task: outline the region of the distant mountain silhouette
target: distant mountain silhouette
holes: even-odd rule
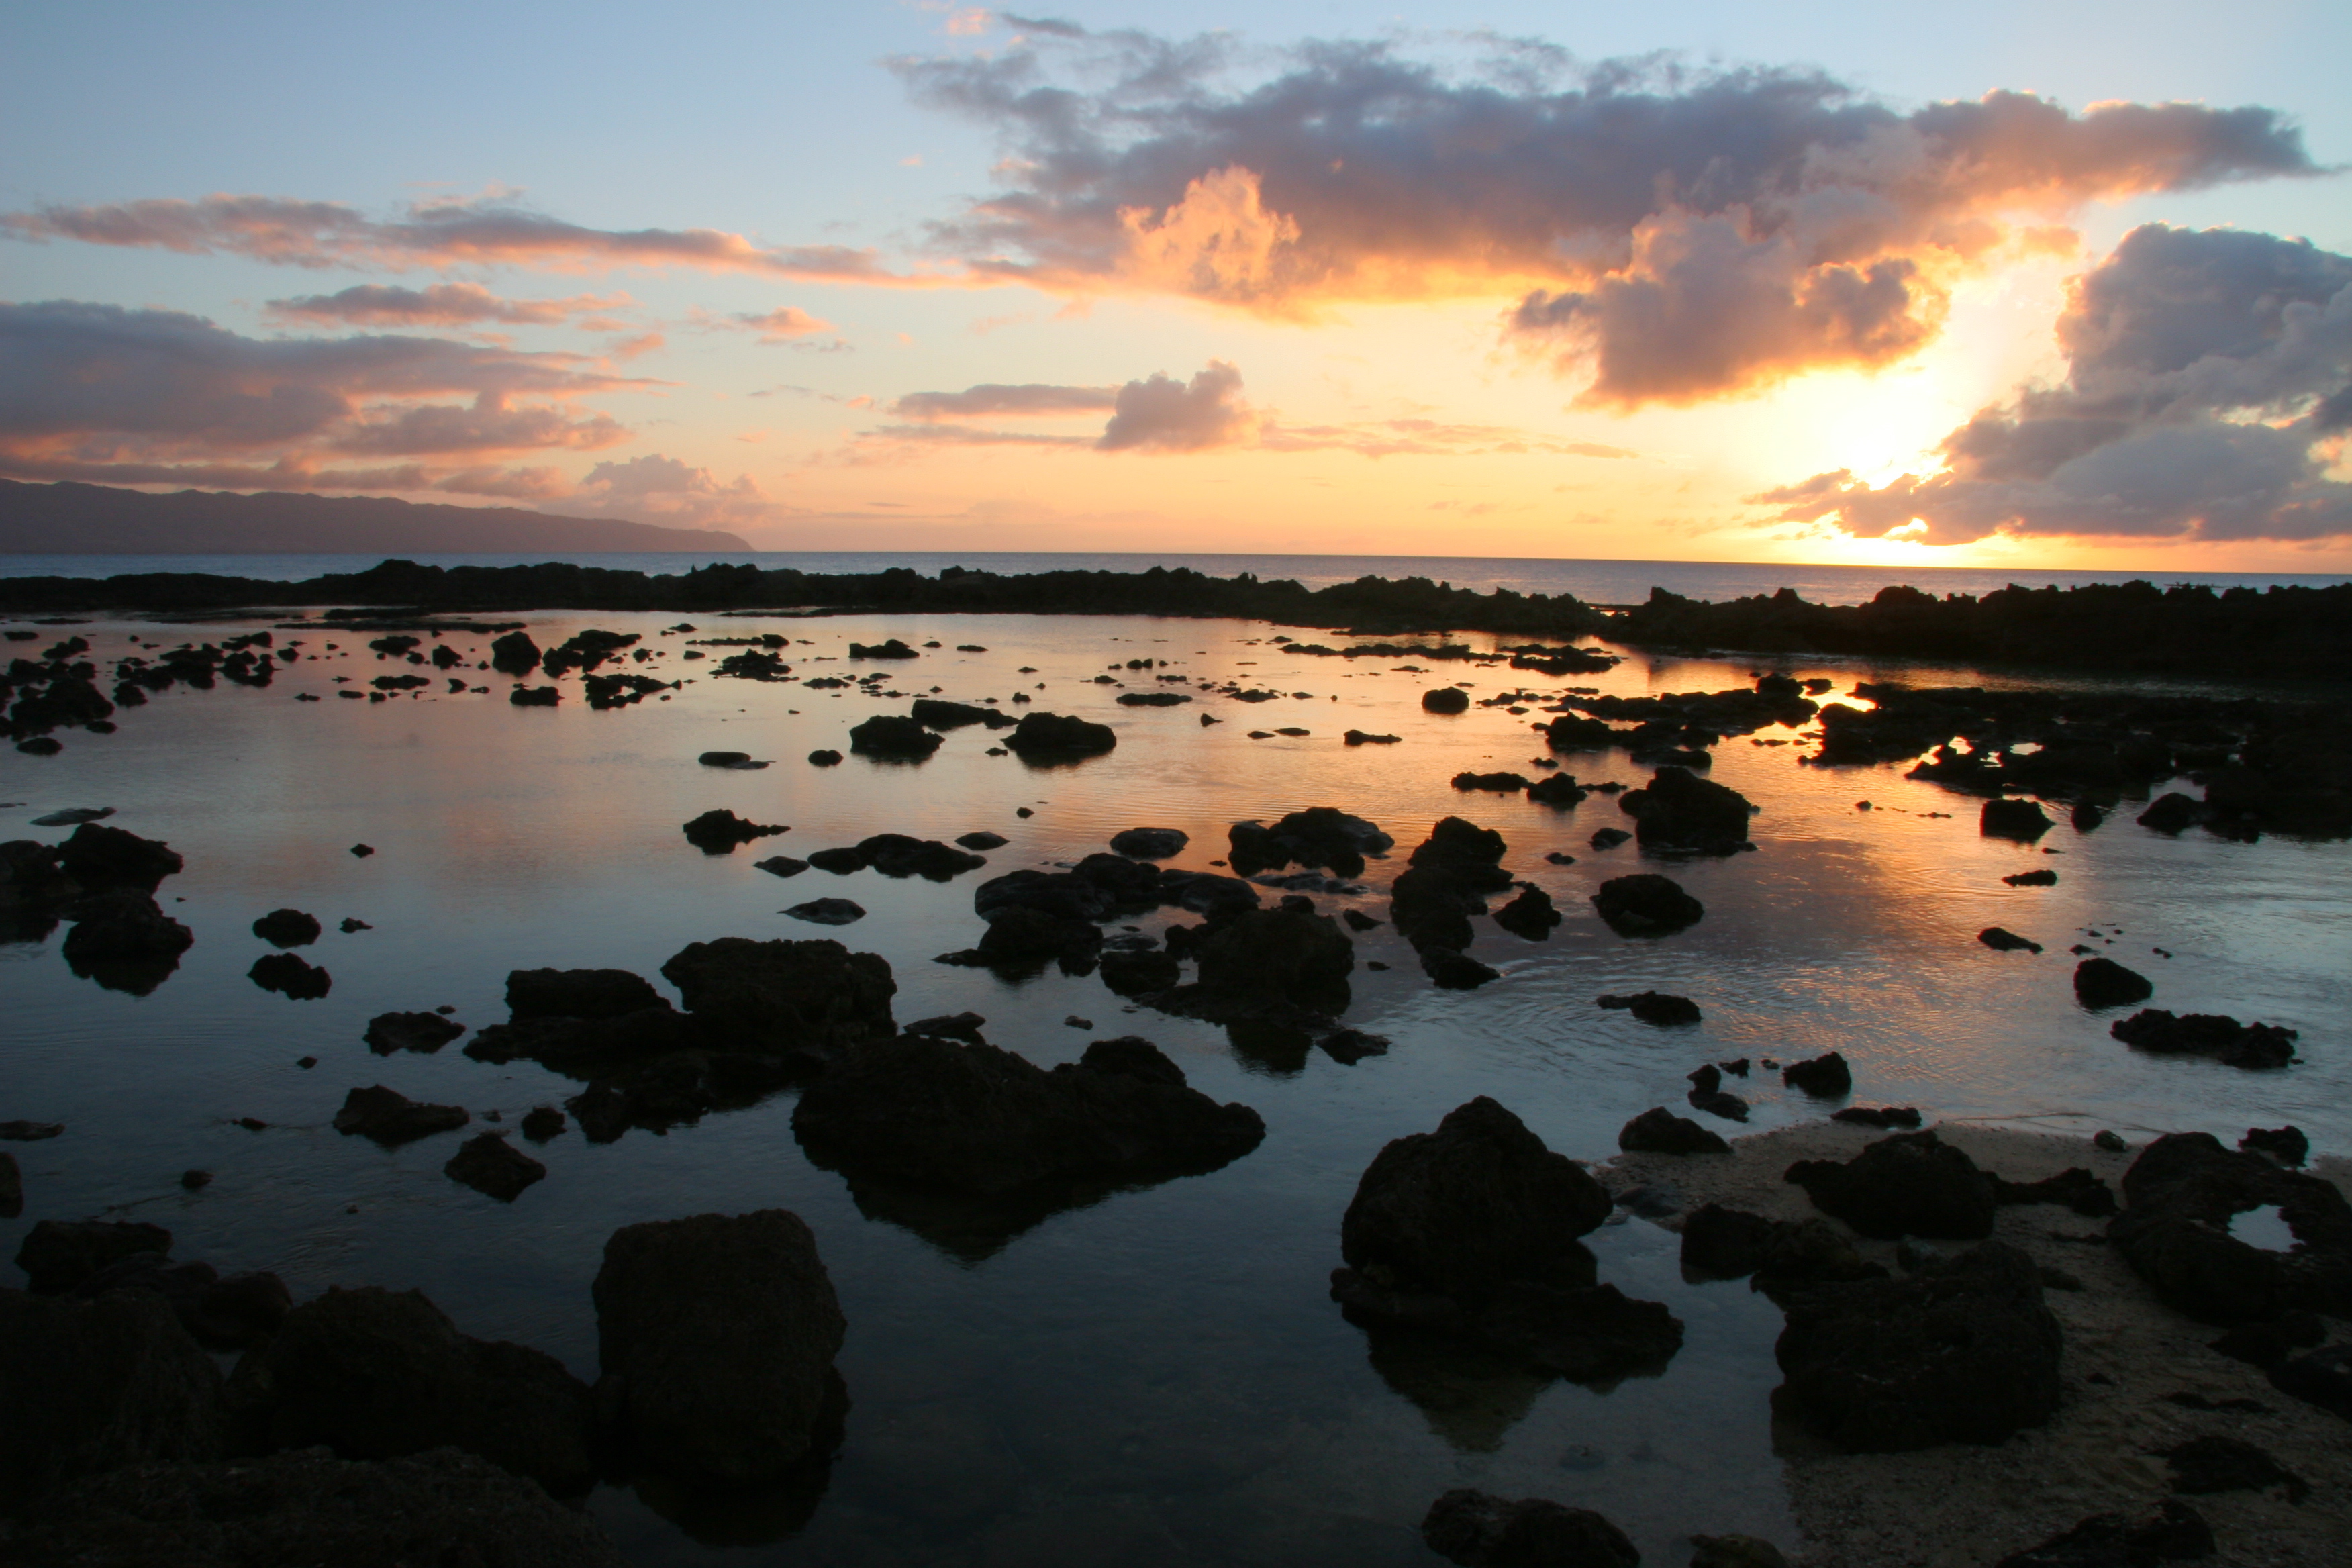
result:
[[[650,552],[751,549],[740,536],[722,531],[663,527],[626,521],[564,516],[512,508],[483,508],[286,492],[247,494],[190,490],[163,495],[71,482],[39,484],[0,479],[0,553],[147,554],[257,553]]]

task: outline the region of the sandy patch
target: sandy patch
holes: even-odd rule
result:
[[[2169,1470],[2151,1451],[2210,1433],[2253,1443],[2313,1487],[2301,1507],[2287,1503],[2281,1489],[2187,1499],[2212,1525],[2226,1568],[2339,1568],[2352,1562],[2352,1425],[2275,1391],[2260,1371],[2207,1348],[2221,1331],[2165,1307],[2104,1243],[2105,1224],[2053,1205],[2004,1207],[1994,1235],[2084,1282],[2084,1290],[2046,1292],[2065,1332],[2065,1402],[2049,1425],[1993,1448],[1958,1445],[1910,1455],[1839,1454],[1784,1425],[1775,1432],[1811,1568],[1981,1568],[2103,1510],[2147,1514],[2169,1492]],[[1780,1179],[1790,1163],[1805,1158],[1847,1159],[1885,1132],[1824,1121],[1738,1139],[1731,1156],[1622,1155],[1600,1173],[1612,1189],[1664,1182],[1696,1207],[1709,1201],[1790,1220],[1815,1214],[1802,1190]],[[1944,1123],[1935,1130],[1990,1172],[2028,1182],[2079,1164],[2116,1187],[2134,1153],[2109,1154],[2074,1136]],[[2264,1413],[2189,1409],[2166,1397],[2182,1392],[2213,1402],[2252,1399]],[[2323,1159],[2314,1168],[2346,1190],[2352,1165]],[[1894,1245],[1856,1238],[1864,1255],[1893,1266]],[[2342,1340],[2352,1325],[2334,1323],[2330,1341]]]

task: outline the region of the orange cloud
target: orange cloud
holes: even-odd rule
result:
[[[329,295],[310,295],[268,301],[268,313],[279,320],[357,326],[457,326],[480,321],[558,326],[577,316],[611,310],[633,303],[625,294],[603,297],[582,295],[561,300],[531,300],[503,299],[476,283],[434,284],[421,290],[389,285],[357,285]]]

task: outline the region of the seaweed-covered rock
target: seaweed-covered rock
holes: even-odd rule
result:
[[[2167,1303],[2201,1321],[2225,1325],[2273,1321],[2293,1310],[2352,1317],[2352,1207],[2333,1183],[2282,1168],[2262,1155],[2228,1149],[2208,1133],[2175,1133],[2147,1145],[2123,1179],[2125,1208],[2108,1226],[2109,1240]],[[2228,1233],[2235,1214],[2274,1205],[2299,1245],[2287,1253],[2257,1247]]]
[[[2086,1008],[2096,1010],[2144,1002],[2153,994],[2153,985],[2144,976],[2107,958],[2095,956],[2084,959],[2074,973],[2074,986],[2079,1003]]]
[[[1619,807],[1636,820],[1635,837],[1644,847],[1710,854],[1731,854],[1748,846],[1749,818],[1755,807],[1737,791],[1696,775],[1684,766],[1659,767],[1648,786],[1620,795]]]
[[[2210,1057],[2227,1065],[2251,1069],[2283,1068],[2295,1060],[2296,1030],[2258,1022],[2242,1024],[2229,1016],[2192,1014],[2178,1016],[2167,1010],[2147,1008],[2111,1026],[2110,1036],[2139,1050],[2156,1054],[2185,1054]]]
[[[330,1290],[289,1312],[277,1334],[242,1358],[228,1385],[234,1422],[244,1443],[263,1450],[325,1446],[347,1458],[382,1459],[457,1447],[560,1494],[583,1492],[594,1479],[594,1415],[589,1390],[551,1356],[528,1347],[467,1337],[422,1292],[363,1289]]]
[[[1853,1452],[1903,1452],[1958,1442],[1997,1446],[2023,1428],[2044,1425],[2061,1403],[2062,1328],[2042,1300],[2039,1269],[2028,1255],[2003,1243],[1990,1242],[1901,1279],[1861,1282],[1808,1290],[1787,1300],[1788,1323],[1775,1348],[1786,1381],[1775,1403],[1818,1435]]]
[[[1677,1155],[1730,1152],[1729,1145],[1720,1135],[1662,1107],[1655,1107],[1630,1120],[1621,1131],[1617,1142],[1622,1151],[1640,1152],[1655,1152]]]
[[[1664,935],[1685,929],[1704,918],[1705,906],[1669,878],[1651,872],[1610,879],[1603,882],[1591,900],[1597,914],[1622,936]]]
[[[639,1464],[690,1482],[739,1485],[769,1479],[823,1456],[824,1419],[842,1396],[834,1364],[846,1325],[810,1228],[789,1210],[769,1209],[734,1215],[709,1214],[622,1227],[609,1238],[593,1288],[603,1373],[598,1393]]]
[[[1510,1500],[1468,1488],[1446,1492],[1433,1504],[1422,1525],[1423,1539],[1433,1552],[1469,1568],[1638,1568],[1640,1553],[1627,1536],[1601,1514],[1539,1499]]]
[[[162,1296],[147,1292],[120,1292],[94,1300],[72,1300],[0,1289],[0,1510],[43,1497],[74,1478],[142,1462],[209,1459],[222,1452],[225,1427],[221,1378],[210,1357],[188,1336]],[[32,1562],[18,1542],[9,1552],[10,1561]]]
[[[815,1159],[852,1174],[964,1192],[1001,1193],[1064,1177],[1160,1173],[1215,1168],[1254,1149],[1264,1134],[1263,1120],[1246,1105],[1220,1105],[1186,1084],[1181,1070],[1148,1042],[1131,1037],[1093,1042],[1080,1060],[1046,1070],[1011,1052],[982,1044],[910,1035],[858,1047],[805,1090],[793,1118],[795,1133]]]
[[[1025,761],[1041,763],[1081,758],[1108,752],[1117,746],[1117,736],[1111,727],[1077,718],[1034,710],[1024,715],[1004,740],[1004,746]]]
[[[1871,1144],[1848,1162],[1801,1161],[1790,1165],[1784,1179],[1804,1188],[1819,1209],[1846,1222],[1863,1235],[1885,1240],[1906,1237],[1976,1239],[1990,1235],[1997,1205],[1993,1182],[1964,1152],[1942,1142],[1934,1131],[1897,1134]]]

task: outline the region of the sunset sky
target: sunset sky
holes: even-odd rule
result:
[[[1248,551],[2324,572],[2352,568],[2352,44],[2343,2],[1542,5],[1066,5],[1032,15],[945,4],[448,5],[124,5],[10,8],[0,50],[0,476],[134,485],[381,494],[726,528],[767,549]]]

